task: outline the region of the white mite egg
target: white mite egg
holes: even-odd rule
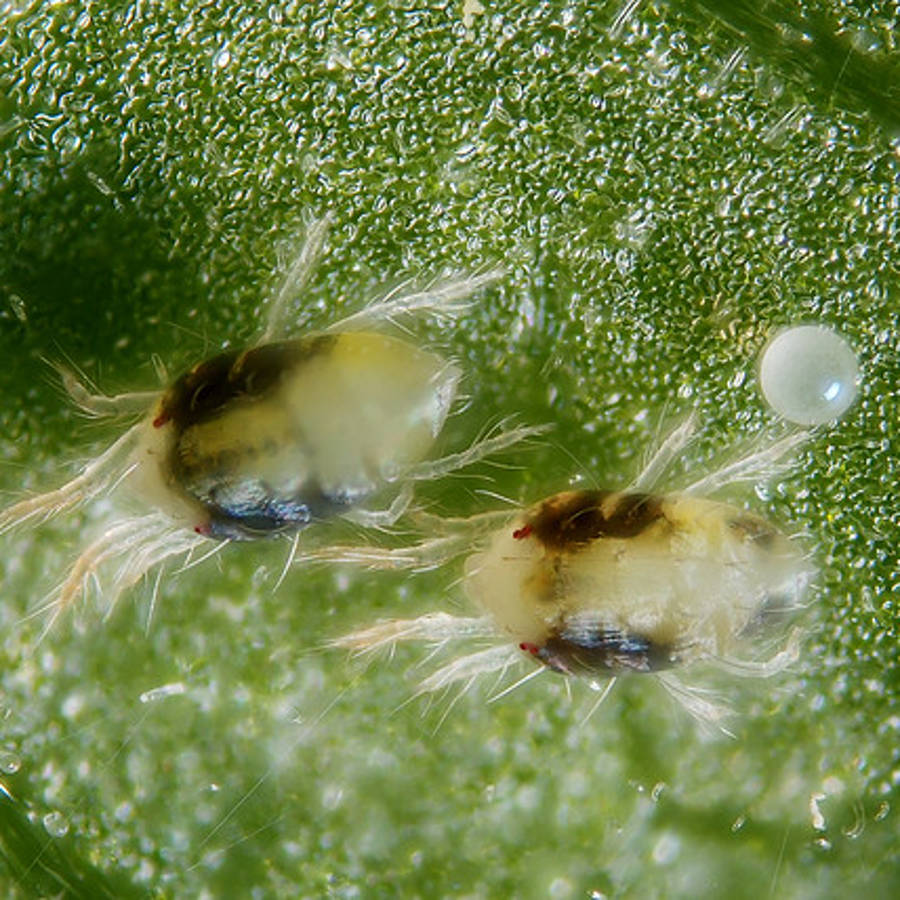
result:
[[[819,425],[839,418],[853,404],[858,392],[860,374],[857,358],[846,340],[831,329],[818,325],[800,325],[783,330],[767,344],[761,356],[759,375],[762,394],[774,411],[787,420],[803,425]]]

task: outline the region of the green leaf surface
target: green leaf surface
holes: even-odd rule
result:
[[[154,579],[128,593],[107,618],[95,595],[38,641],[42,617],[27,618],[62,578],[81,545],[117,512],[109,503],[1,536],[0,883],[9,897],[756,897],[894,896],[897,892],[898,674],[898,335],[900,331],[900,172],[896,3],[872,3],[530,2],[415,4],[403,2],[6,2],[0,5],[0,478],[6,500],[58,485],[111,441],[116,427],[83,419],[66,399],[46,359],[75,365],[106,393],[156,388],[160,360],[171,375],[222,348],[247,344],[310,220],[331,212],[329,247],[297,308],[298,329],[321,327],[402,284],[502,263],[508,274],[453,325],[417,324],[415,335],[462,363],[468,404],[441,436],[441,450],[457,449],[504,416],[555,425],[549,440],[423,488],[420,498],[441,515],[466,515],[499,505],[486,491],[527,503],[577,482],[624,487],[665,423],[696,410],[702,429],[685,467],[696,474],[779,428],[756,387],[757,358],[771,333],[789,322],[824,322],[847,336],[864,372],[859,400],[840,423],[819,431],[788,474],[738,500],[807,538],[819,570],[797,665],[767,682],[712,675],[708,681],[736,711],[732,738],[703,732],[652,679],[624,679],[586,722],[595,694],[548,672],[493,703],[490,680],[461,695],[408,702],[433,665],[419,646],[359,661],[323,647],[329,639],[380,618],[442,610],[469,615],[459,562],[423,575],[297,566],[276,589],[287,547],[281,542],[235,545],[187,572],[167,567],[152,605]]]

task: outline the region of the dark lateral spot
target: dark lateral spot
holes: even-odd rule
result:
[[[599,629],[588,634],[580,633],[576,635],[564,633],[550,638],[534,654],[547,666],[560,673],[574,675],[590,675],[629,672],[651,673],[670,668],[678,663],[676,656],[671,647],[657,644],[645,637],[611,629]]]
[[[779,532],[761,518],[748,514],[734,516],[728,522],[729,527],[747,540],[753,541],[765,550],[770,549],[778,536]]]
[[[298,492],[287,496],[275,494],[264,482],[255,482],[246,486],[247,490],[233,489],[220,495],[214,490],[201,499],[209,516],[209,535],[218,539],[241,540],[253,540],[301,531],[315,522],[329,519],[345,511],[351,504],[341,497],[324,492],[316,480],[308,480]]]
[[[316,335],[311,337],[268,343],[246,350],[220,354],[201,363],[177,379],[167,391],[162,404],[162,410],[157,420],[162,424],[172,419],[178,432],[214,418],[225,410],[229,404],[241,398],[260,397],[272,389],[289,373],[316,356],[328,352],[337,338],[332,335]]]
[[[586,544],[599,538],[629,538],[637,536],[663,515],[661,497],[643,493],[622,493],[607,491],[581,491],[558,494],[543,502],[529,525],[534,535],[548,548],[562,550]]]

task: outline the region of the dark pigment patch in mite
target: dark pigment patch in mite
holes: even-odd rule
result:
[[[171,421],[179,432],[193,425],[201,424],[219,415],[235,401],[263,396],[273,389],[300,366],[317,356],[329,352],[338,337],[333,335],[318,335],[309,337],[269,343],[248,350],[224,353],[204,361],[178,378],[167,391],[157,420],[162,424]]]
[[[542,503],[535,517],[524,527],[548,549],[563,550],[583,545],[600,538],[631,538],[640,534],[660,518],[664,518],[661,497],[644,493],[622,493],[598,490],[558,494]],[[613,496],[617,500],[608,515],[603,512],[603,504]]]
[[[347,496],[345,492],[325,491],[316,478],[308,475],[296,489],[288,493],[271,485],[256,468],[255,461],[262,455],[272,455],[279,449],[279,442],[268,436],[263,443],[263,452],[249,444],[240,450],[226,449],[213,454],[183,458],[181,442],[177,440],[173,452],[172,468],[182,488],[202,504],[209,516],[208,536],[233,540],[252,539],[301,530],[314,522],[332,518],[359,502],[359,496]],[[293,448],[298,459],[309,459],[312,455],[301,429],[295,428],[282,433],[280,442]]]
[[[311,480],[304,484],[303,488],[288,498],[279,497],[264,485],[255,485],[264,495],[258,497],[258,491],[250,491],[243,497],[240,492],[234,492],[227,498],[210,497],[205,504],[210,517],[205,534],[218,539],[249,540],[276,536],[281,533],[299,531],[316,521],[328,519],[346,510],[353,503],[342,497],[335,497],[325,493],[317,481]]]
[[[254,462],[263,454],[272,456],[280,449],[273,435],[245,435],[245,445],[197,457],[195,450],[187,454],[182,438],[188,430],[226,415],[237,405],[263,399],[307,362],[331,351],[338,336],[320,335],[270,343],[243,351],[224,353],[202,362],[176,380],[165,395],[155,424],[158,428],[170,422],[175,431],[169,466],[179,486],[203,506],[209,520],[198,527],[200,533],[219,539],[252,539],[303,529],[313,521],[333,517],[353,504],[346,497],[327,495],[315,480],[309,479],[288,497],[277,491],[254,472]],[[298,430],[281,436],[304,457],[304,438]]]
[[[227,447],[216,452],[205,451],[201,440],[199,448],[183,437],[193,425],[178,437],[172,454],[172,468],[185,488],[203,500],[202,494],[195,490],[194,485],[214,479],[224,483],[232,481],[242,468],[252,470],[253,462],[262,457],[274,457],[283,446],[293,447],[302,456],[311,456],[307,439],[302,429],[294,425],[294,427],[282,427],[273,438],[272,428],[261,434],[244,434],[240,447]]]
[[[645,637],[611,629],[592,629],[583,631],[565,631],[549,638],[543,646],[533,651],[534,655],[550,668],[560,673],[574,675],[587,675],[622,672],[640,672],[649,673],[671,668],[679,662],[671,646],[657,644]]]
[[[734,516],[728,522],[728,526],[744,538],[757,544],[765,550],[770,549],[778,536],[779,532],[761,518],[749,514]]]

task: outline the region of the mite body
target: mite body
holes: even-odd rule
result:
[[[421,683],[421,692],[436,691],[527,659],[538,665],[526,678],[543,671],[582,677],[603,696],[619,674],[652,673],[700,719],[717,719],[723,710],[684,687],[673,670],[710,662],[736,674],[767,676],[780,671],[797,656],[796,630],[785,643],[783,622],[802,605],[813,569],[800,545],[755,513],[702,496],[732,482],[770,475],[776,462],[807,438],[805,433],[793,434],[712,473],[677,492],[651,493],[653,483],[689,440],[694,426],[691,419],[671,433],[638,478],[626,490],[585,490],[557,493],[515,514],[489,513],[463,520],[430,521],[437,534],[415,546],[390,550],[368,547],[333,547],[311,557],[384,568],[428,569],[465,553],[463,586],[479,617],[465,618],[436,612],[415,619],[387,621],[343,636],[333,645],[362,651],[415,639],[441,647],[457,640],[487,639],[492,645],[446,663]]]
[[[659,672],[697,659],[733,656],[741,639],[774,613],[797,606],[802,585],[796,578],[800,559],[796,546],[761,518],[722,503],[680,494],[661,495],[593,490],[561,493],[540,502],[494,534],[485,550],[471,555],[464,564],[467,593],[520,648],[551,669],[571,676],[627,672]]]
[[[30,521],[39,521],[112,491],[125,493],[146,507],[144,514],[117,517],[81,554],[44,610],[52,610],[47,627],[109,560],[119,560],[106,596],[110,607],[121,592],[168,556],[198,552],[208,542],[214,550],[229,541],[288,535],[295,540],[285,570],[293,560],[301,531],[314,523],[340,516],[369,527],[395,522],[408,508],[416,481],[440,477],[544,429],[522,427],[494,433],[459,452],[440,459],[427,458],[453,404],[462,372],[455,364],[404,339],[376,330],[403,315],[423,313],[446,317],[468,310],[470,294],[497,279],[499,271],[441,282],[421,292],[390,296],[319,332],[297,337],[287,335],[286,309],[306,282],[325,237],[326,219],[312,226],[306,245],[272,301],[261,338],[246,350],[219,354],[196,365],[164,390],[115,396],[93,395],[66,369],[62,381],[78,406],[91,416],[128,416],[138,420],[76,477],[57,490],[21,501],[0,513],[0,532]]]
[[[318,335],[265,344],[239,353],[223,354],[203,362],[179,378],[164,394],[145,427],[143,452],[154,461],[151,475],[193,507],[189,515],[200,534],[223,538],[246,539],[299,529],[358,507],[426,456],[445,421],[459,381],[459,370],[439,357],[392,336],[362,331]]]

